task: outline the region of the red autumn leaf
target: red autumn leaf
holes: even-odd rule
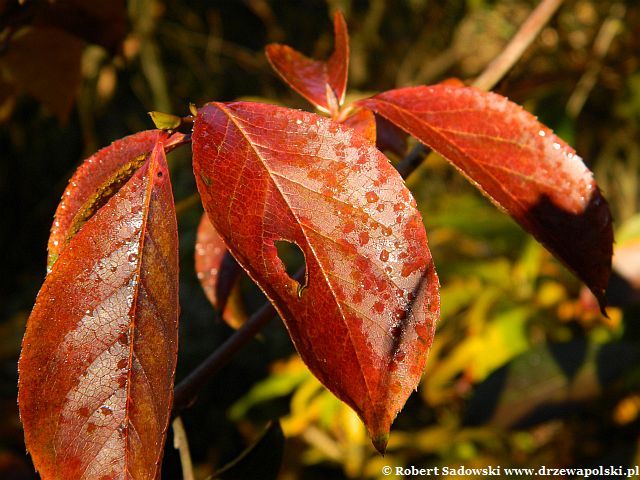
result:
[[[349,47],[349,41],[346,23],[341,13],[337,11],[334,16],[334,51],[326,62],[311,59],[288,46],[279,44],[271,44],[266,47],[266,55],[273,68],[292,88],[322,111],[327,113],[336,114],[340,105],[344,102],[348,73]]]
[[[123,138],[102,149],[84,161],[71,178],[64,192],[55,214],[48,243],[48,268],[49,270],[69,241],[79,230],[85,222],[121,188],[145,161],[158,141],[162,141],[167,153],[185,142],[185,135],[176,132],[170,136],[159,130],[150,130],[137,133]]]
[[[214,307],[222,311],[222,317],[228,325],[234,328],[239,328],[244,322],[246,318],[239,291],[239,277],[242,270],[235,260],[229,253],[224,242],[209,220],[205,212],[202,216],[197,232],[195,251],[195,269],[199,280],[207,297]]]
[[[374,114],[370,110],[364,109],[357,109],[356,111],[341,122],[342,124],[350,127],[357,131],[361,135],[369,140],[372,144],[376,145],[376,119]]]
[[[80,230],[61,253],[40,291],[27,325],[19,367],[19,403],[26,444],[36,468],[43,479],[110,478],[144,479],[157,478],[171,409],[177,348],[178,288],[177,227],[172,193],[163,146],[158,143],[148,161]]]
[[[205,105],[196,116],[193,135],[193,162],[198,188],[208,215],[236,259],[265,292],[283,318],[298,351],[313,373],[336,395],[352,407],[364,421],[377,448],[383,451],[392,421],[420,379],[439,313],[438,281],[431,258],[422,221],[409,190],[383,154],[356,132],[315,114],[268,105],[239,102],[230,104],[212,103]],[[305,255],[306,273],[303,287],[288,275],[274,242],[285,241],[297,245]]]
[[[151,152],[158,141],[167,135],[159,130],[150,130],[137,133],[123,138],[102,149],[84,161],[71,178],[56,211],[48,244],[48,266],[51,267],[71,238],[80,228],[133,174],[145,162],[145,156]]]
[[[613,234],[608,206],[590,172],[575,151],[527,112],[502,96],[473,88],[447,85],[398,89],[382,93],[359,103],[388,119],[449,160],[475,185],[497,205],[506,211],[527,231],[532,234],[581,278],[599,299],[602,309],[605,302],[605,290],[610,276]]]

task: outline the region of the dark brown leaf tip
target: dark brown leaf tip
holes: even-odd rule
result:
[[[389,438],[389,434],[387,433],[388,434],[381,435],[372,439],[372,442],[377,451],[383,456],[385,455],[388,443]]]

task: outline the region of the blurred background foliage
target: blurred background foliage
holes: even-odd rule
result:
[[[479,194],[442,159],[432,154],[408,181],[422,212],[442,286],[442,316],[423,380],[395,422],[386,458],[376,455],[358,418],[319,384],[299,360],[280,321],[274,321],[203,390],[197,403],[183,415],[198,480],[208,477],[261,437],[222,478],[266,478],[278,471],[279,452],[283,452],[279,478],[382,478],[382,465],[553,466],[640,465],[640,190],[640,4],[636,1],[568,0],[496,91],[525,106],[573,146],[593,170],[612,207],[617,235],[608,319],[600,315],[592,296],[549,254]],[[2,206],[2,273],[0,280],[0,478],[27,479],[36,477],[25,453],[16,404],[16,363],[25,323],[45,273],[46,242],[52,215],[68,178],[82,158],[119,137],[153,126],[145,113],[151,109],[187,115],[189,103],[245,98],[310,108],[272,73],[262,52],[266,43],[285,42],[310,55],[325,57],[332,49],[331,11],[340,7],[345,14],[351,34],[350,94],[355,97],[398,86],[438,82],[449,77],[472,79],[499,53],[537,2],[532,0],[326,0],[287,1],[67,0],[0,0],[0,202]],[[197,281],[193,265],[195,231],[202,211],[194,196],[189,152],[172,153],[171,168],[179,214],[181,253],[181,332],[178,380],[232,333],[209,305]],[[169,439],[162,478],[180,478],[180,463]],[[265,300],[245,277],[241,293],[249,313]],[[277,424],[264,431],[266,423],[280,418],[285,447]]]

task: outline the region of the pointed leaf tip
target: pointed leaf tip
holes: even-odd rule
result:
[[[326,62],[309,58],[296,50],[286,45],[276,44],[271,44],[266,47],[265,53],[272,67],[289,86],[313,104],[320,110],[335,117],[344,101],[348,76],[349,50],[349,40],[346,22],[340,11],[336,11],[334,18],[334,51]]]
[[[385,455],[388,443],[389,437],[389,433],[376,437],[372,439],[372,442],[377,451],[383,456]]]

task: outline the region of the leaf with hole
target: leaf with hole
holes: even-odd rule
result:
[[[178,291],[178,238],[173,198],[163,144],[158,140],[149,158],[115,195],[87,221],[60,254],[39,293],[28,323],[19,364],[19,404],[26,444],[36,468],[44,479],[97,478],[119,478],[144,479],[157,478],[171,409],[177,349]]]
[[[351,129],[314,114],[268,105],[239,102],[230,104],[210,103],[201,108],[195,122],[193,136],[193,163],[198,188],[208,216],[239,263],[260,286],[281,315],[298,350],[309,369],[335,394],[353,408],[366,424],[377,448],[383,451],[391,423],[420,379],[439,313],[438,282],[427,243],[424,227],[412,196],[385,156]],[[280,240],[298,245],[306,262],[305,278],[299,282],[288,274],[275,246]]]
[[[498,206],[506,211],[527,231],[533,235],[582,279],[605,307],[605,292],[610,274],[613,236],[609,209],[591,173],[575,151],[527,112],[500,95],[457,85],[441,84],[436,86],[404,88],[385,92],[358,103],[391,121],[446,158]]]
[[[341,13],[337,11],[334,16],[334,51],[326,62],[311,59],[288,46],[279,44],[271,44],[266,47],[266,55],[271,65],[287,84],[322,111],[333,115],[337,114],[340,105],[344,102],[348,73],[349,47],[349,41],[346,23]]]

